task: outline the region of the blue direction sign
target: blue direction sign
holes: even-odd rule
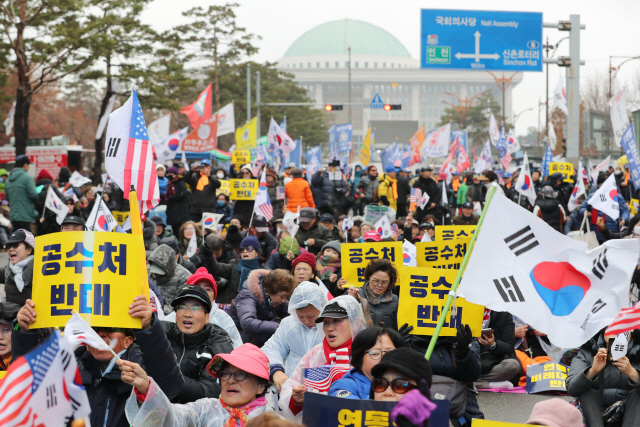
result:
[[[384,108],[384,104],[381,99],[378,93],[376,93],[370,104],[370,109],[382,109]]]
[[[421,9],[421,68],[484,70],[543,71],[542,43],[542,13],[456,10]]]

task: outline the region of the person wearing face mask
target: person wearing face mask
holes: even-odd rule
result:
[[[185,182],[190,183],[192,194],[191,192],[190,216],[192,221],[197,222],[201,220],[203,212],[215,212],[217,207],[216,198],[216,189],[220,188],[221,184],[216,176],[211,176],[211,162],[207,159],[200,161],[201,171],[191,170],[185,174]]]
[[[182,266],[177,264],[176,260],[175,251],[169,246],[165,244],[161,244],[152,253],[148,259],[148,278],[156,283],[161,292],[164,302],[164,312],[169,314],[172,310],[170,302],[174,299],[176,291],[179,287],[186,284],[187,280],[191,274],[187,269]]]
[[[322,342],[323,336],[315,321],[320,314],[327,301],[326,296],[314,282],[302,282],[296,288],[291,296],[288,307],[289,316],[282,320],[274,335],[265,343],[262,349],[269,358],[271,376],[279,392],[287,379],[291,376],[302,357],[315,346]]]
[[[365,321],[360,304],[352,297],[348,295],[343,295],[329,301],[323,309],[321,314],[315,321],[323,332],[324,336],[323,340],[304,355],[291,375],[282,386],[279,401],[279,405],[286,417],[301,420],[304,401],[304,393],[308,390],[302,384],[301,372],[305,369],[315,368],[326,365],[334,365],[349,368],[351,359],[352,343],[357,334],[365,329]],[[336,375],[335,380],[341,379],[341,375]]]
[[[242,291],[236,296],[231,305],[229,312],[237,327],[244,343],[251,343],[261,347],[276,331],[282,319],[289,316],[287,299],[291,296],[297,285],[296,281],[290,273],[284,270],[268,270],[258,269],[251,272],[243,286]]]
[[[230,222],[233,216],[234,208],[230,203],[228,195],[224,194],[219,194],[217,197],[217,204],[215,212],[224,216],[219,220],[219,224],[226,224]]]
[[[352,346],[351,363],[353,368],[339,380],[333,383],[330,388],[329,395],[344,398],[353,399],[368,400],[370,395],[371,387],[371,381],[373,377],[371,372],[372,368],[378,364],[384,355],[391,351],[406,346],[401,335],[392,329],[375,326],[372,326],[362,331],[354,338]]]
[[[183,223],[189,220],[189,193],[183,178],[179,176],[177,167],[169,167],[166,174],[168,181],[167,189],[165,193],[165,198],[167,206],[166,213],[167,217],[166,222],[172,229],[174,235],[178,234]]]

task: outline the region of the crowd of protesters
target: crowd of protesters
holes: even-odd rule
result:
[[[628,204],[635,193],[626,171],[612,169],[587,182],[587,200],[611,173],[616,174],[621,217],[616,222],[589,207],[583,199],[571,213],[568,204],[577,177],[531,175],[537,197],[534,204],[514,190],[520,172],[438,175],[428,166],[414,171],[358,165],[346,176],[335,161],[311,175],[289,163],[281,173],[266,165],[266,182],[274,215],[270,220],[254,213],[254,200],[233,200],[221,190],[224,179],[259,179],[261,173],[248,164],[215,169],[207,159],[188,165],[179,162],[157,165],[162,204],[142,218],[149,284],[161,303],[154,309],[142,295],[132,301],[131,316],[142,319],[142,330],[95,328],[102,338],[113,344],[120,360],[89,346],[75,353],[92,407],[91,424],[103,426],[242,426],[268,419],[275,408],[291,421],[303,419],[305,385],[301,383],[303,369],[332,365],[348,368],[331,386],[329,395],[343,398],[398,401],[397,425],[427,425],[436,376],[450,391],[450,421],[454,426],[469,425],[474,418],[485,418],[476,396],[479,389],[512,389],[526,381],[526,366],[552,360],[570,365],[566,389],[583,411],[557,398],[537,404],[529,423],[566,427],[582,425],[583,415],[589,426],[602,426],[602,411],[626,400],[623,427],[640,424],[640,334],[630,333],[628,356],[609,364],[606,359],[606,338],[603,331],[579,349],[559,349],[541,332],[508,313],[485,310],[482,335],[474,338],[468,325],[457,325],[457,336],[439,338],[429,362],[423,357],[432,337],[409,334],[414,325],[398,325],[398,271],[387,259],[373,260],[366,268],[362,288],[349,287],[342,274],[341,247],[342,243],[434,240],[437,225],[475,225],[491,187],[539,217],[559,232],[570,234],[583,226],[596,232],[599,242],[633,235],[640,214],[630,217]],[[34,269],[35,235],[84,230],[97,196],[113,212],[128,212],[128,200],[114,182],[75,188],[69,184],[70,170],[63,167],[56,179],[43,169],[34,180],[27,172],[31,163],[26,156],[18,156],[12,173],[0,168],[4,192],[0,218],[0,244],[9,256],[9,263],[0,274],[6,290],[0,309],[0,370],[6,370],[12,361],[36,347],[51,331],[30,329],[38,310],[31,297]],[[43,203],[50,186],[70,209],[61,225]],[[389,216],[393,236],[383,239],[373,223],[381,215]],[[299,213],[299,229],[292,237],[282,223],[286,212]],[[202,223],[203,213],[221,213],[220,227],[207,227]],[[429,201],[421,208],[415,194],[428,194]],[[198,242],[196,254],[187,255],[191,240]],[[347,218],[354,225],[342,227]]]

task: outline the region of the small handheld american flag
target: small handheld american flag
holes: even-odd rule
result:
[[[349,366],[331,365],[326,365],[315,368],[309,368],[304,370],[304,378],[303,385],[309,388],[312,388],[321,393],[328,393],[332,383],[341,378],[350,370]]]
[[[410,203],[416,203],[420,200],[422,193],[420,189],[418,188],[411,188],[410,201]]]

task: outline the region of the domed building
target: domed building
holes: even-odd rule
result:
[[[344,110],[333,112],[337,124],[353,122],[354,151],[358,152],[360,143],[370,124],[376,129],[376,149],[382,149],[396,138],[400,144],[406,144],[421,124],[427,131],[436,127],[445,109],[449,107],[443,100],[458,106],[458,100],[446,92],[464,100],[490,89],[495,99],[501,104],[502,94],[490,73],[479,71],[421,69],[420,64],[394,35],[377,26],[358,20],[345,19],[325,23],[311,29],[299,37],[287,50],[276,66],[280,70],[293,74],[295,80],[322,109],[325,104],[344,104]],[[379,94],[383,103],[402,104],[401,110],[389,111],[368,108],[375,94]],[[505,109],[507,117],[511,116],[511,89],[522,80],[522,72],[515,76],[505,94]],[[351,81],[351,121],[349,117],[349,77]],[[349,55],[351,59],[351,66],[349,71]],[[512,73],[504,73],[508,78]]]

